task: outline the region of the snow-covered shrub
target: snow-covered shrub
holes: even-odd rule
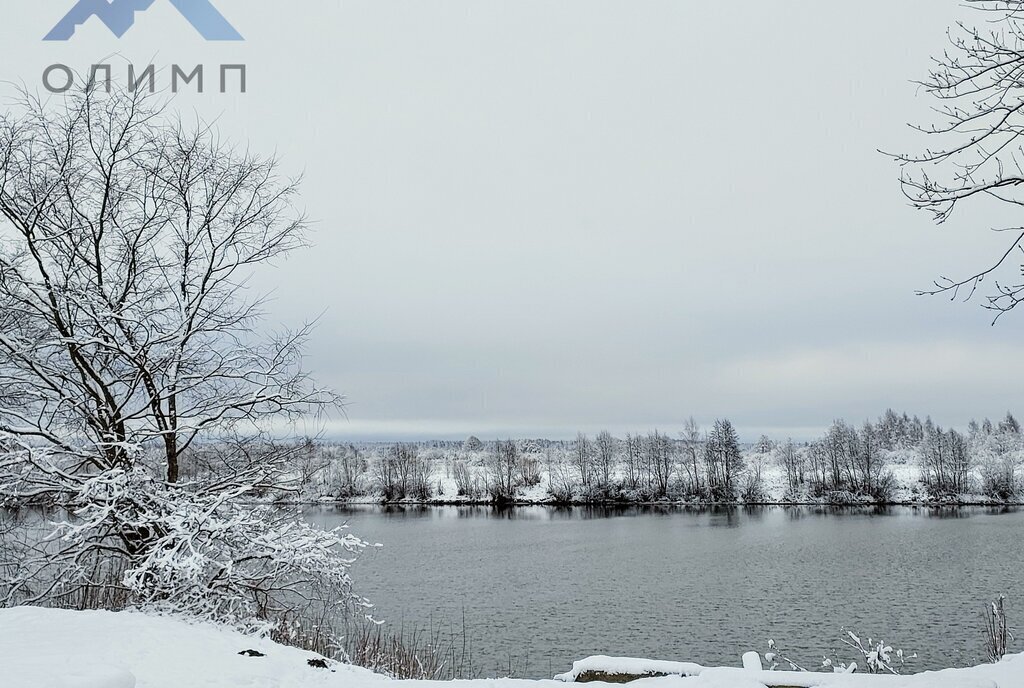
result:
[[[969,481],[972,464],[972,458],[969,444],[966,438],[954,429],[944,431],[940,428],[934,428],[929,425],[926,429],[925,437],[919,448],[923,473],[922,481],[929,496],[934,499],[954,498],[969,492]]]
[[[985,613],[985,646],[988,659],[992,662],[998,662],[1006,655],[1009,645],[1014,639],[1013,633],[1009,630],[1004,604],[1005,598],[1001,596],[990,604]]]
[[[385,501],[396,501],[406,499],[426,500],[432,496],[432,468],[430,463],[425,457],[421,456],[417,447],[410,444],[395,444],[388,448],[384,455],[377,458],[375,476],[376,486]]]
[[[370,487],[369,464],[362,452],[352,446],[333,448],[329,455],[330,463],[328,469],[329,473],[327,490],[330,496],[337,498],[348,498],[366,494]]]
[[[540,484],[542,480],[541,463],[539,459],[534,455],[524,451],[520,453],[518,469],[519,476],[519,484],[524,487],[532,487]]]
[[[746,466],[741,477],[740,499],[749,504],[763,502],[765,498],[764,486],[762,476],[764,470],[770,460],[773,446],[769,446],[766,452],[755,451],[746,456]],[[767,442],[767,438],[762,437],[761,443]]]
[[[901,649],[895,649],[883,641],[874,641],[870,637],[865,641],[852,632],[846,631],[842,642],[859,653],[863,660],[868,673],[876,674],[880,673],[901,674],[907,659],[917,658],[916,653],[907,657]],[[831,660],[827,659],[822,663],[826,666],[833,666],[841,671],[849,670],[849,665],[842,663],[837,664]]]
[[[603,431],[598,434],[594,442],[595,477],[594,482],[599,492],[608,492],[612,490],[616,465],[618,461],[620,442],[607,431]]]
[[[892,471],[886,470],[880,472],[867,492],[874,502],[881,503],[891,502],[896,492],[897,486],[897,480]]]
[[[82,591],[94,596],[107,592],[99,606],[133,606],[223,623],[248,630],[268,630],[284,640],[295,641],[296,628],[315,626],[308,621],[347,607],[354,612],[366,604],[353,593],[348,567],[366,544],[342,529],[324,531],[272,506],[246,504],[243,499],[253,486],[243,480],[216,490],[166,485],[144,467],[115,469],[69,483],[63,515],[50,524],[48,536],[36,540],[39,544],[21,551],[20,567],[0,585],[0,599],[6,604],[47,604],[84,606]],[[315,632],[329,636],[329,629],[319,628]]]
[[[766,498],[762,479],[759,472],[749,471],[743,475],[739,497],[745,504],[756,504],[764,502]]]
[[[995,426],[987,419],[971,433],[970,449],[978,466],[981,492],[986,496],[999,501],[1014,501],[1022,492],[1020,469],[1024,461],[1024,440],[1019,431],[1016,419],[1009,412],[1006,418]]]
[[[486,492],[486,487],[478,476],[474,475],[466,460],[460,460],[453,461],[452,468],[452,475],[456,485],[457,495],[474,499],[478,499],[484,496]]]
[[[778,647],[774,639],[768,639],[767,643],[768,651],[763,654],[764,658],[768,665],[767,668],[770,672],[778,669],[781,664],[790,670],[804,672],[809,671],[787,656],[782,649]]]
[[[1002,501],[1011,501],[1018,497],[1020,490],[1020,481],[1018,473],[1020,464],[1020,453],[1015,452],[987,452],[982,455],[980,463],[981,487],[983,494],[994,499]]]
[[[844,630],[841,639],[842,643],[856,651],[867,673],[883,673],[900,674],[907,660],[917,658],[916,653],[908,656],[900,649],[895,650],[888,644],[883,641],[876,642],[869,637],[866,642],[852,632]],[[808,670],[784,654],[773,639],[768,639],[768,651],[763,654],[768,664],[768,669],[774,671],[781,665],[790,670],[804,672]],[[837,673],[855,673],[860,667],[857,662],[847,662],[839,658],[838,653],[833,650],[830,656],[823,656],[820,665],[820,669]]]
[[[836,420],[823,438],[811,443],[807,452],[808,493],[813,497],[824,499],[832,503],[852,503],[866,501],[882,502],[890,500],[895,487],[895,477],[884,468],[885,451],[879,439],[879,430],[869,422],[859,430],[841,420]]]
[[[571,466],[562,452],[556,450],[548,453],[547,459],[548,473],[548,493],[554,502],[560,504],[567,504],[572,501],[577,490],[578,486],[573,477]]]
[[[518,477],[521,466],[521,457],[517,443],[512,439],[504,441],[498,441],[487,461],[487,490],[492,500],[497,503],[514,501],[516,495],[516,490],[519,484]]]

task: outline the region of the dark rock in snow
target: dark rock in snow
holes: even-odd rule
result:
[[[238,653],[239,655],[251,657],[261,657],[265,656],[265,654],[253,649],[247,649],[249,650],[244,650]]]
[[[616,673],[611,673],[602,671],[588,670],[580,673],[574,681],[580,683],[598,682],[622,684],[642,679],[658,677],[664,677],[669,674],[658,672],[646,672],[642,674]]]
[[[314,658],[307,661],[309,666],[316,668],[328,669],[329,667],[327,660],[319,658]]]

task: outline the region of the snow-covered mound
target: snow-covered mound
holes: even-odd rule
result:
[[[654,688],[653,682],[660,682],[662,688],[760,688],[782,686],[789,688],[1024,688],[1024,655],[1007,656],[1001,663],[969,668],[927,672],[907,676],[783,671],[771,671],[726,667],[703,667],[697,664],[618,657],[594,656],[575,662],[571,671],[556,677],[560,681],[574,681],[583,674],[596,674],[640,676],[681,673],[682,677],[670,676],[643,679],[635,684],[647,688]],[[754,666],[758,664],[756,653],[748,653],[744,658],[744,665],[751,659]]]
[[[233,688],[239,686],[267,688],[292,688],[326,686],[355,686],[380,682],[384,678],[358,667],[331,664],[329,670],[308,665],[318,655],[216,626],[133,612],[75,611],[23,607],[0,611],[0,688]],[[238,653],[253,650],[264,656],[251,656]]]
[[[451,684],[391,680],[363,669],[329,662],[327,669],[309,665],[318,655],[219,627],[133,612],[114,613],[99,611],[78,612],[24,607],[0,611],[0,688],[382,688],[384,684],[398,688],[565,688],[560,681],[492,680],[462,681]],[[628,674],[677,673],[697,675],[648,678],[635,683],[640,688],[762,688],[776,686],[843,688],[1024,688],[1024,655],[1016,655],[998,664],[925,673],[907,677],[758,671],[738,668],[707,668],[694,664],[596,656],[579,662],[560,679],[571,681],[585,671]]]

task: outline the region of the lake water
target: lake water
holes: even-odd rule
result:
[[[840,643],[842,627],[921,655],[912,665],[915,670],[973,663],[983,658],[982,610],[998,594],[1007,594],[1012,625],[1024,628],[1024,511],[968,508],[939,510],[912,508],[848,509],[766,507],[712,510],[564,508],[400,507],[355,506],[306,510],[305,518],[324,527],[349,523],[354,534],[385,547],[368,551],[352,568],[358,591],[376,604],[373,616],[407,628],[451,623],[468,631],[474,663],[484,674],[506,673],[510,662],[520,676],[541,677],[569,669],[572,661],[595,653],[737,665],[744,650],[766,651],[769,638],[810,669],[834,649],[847,661],[858,658]]]

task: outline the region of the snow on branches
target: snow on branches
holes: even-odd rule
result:
[[[127,470],[115,468],[77,482],[58,519],[36,546],[21,550],[24,555],[17,568],[8,572],[2,591],[5,604],[56,602],[75,606],[100,592],[118,592],[125,605],[167,611],[253,630],[266,629],[301,615],[311,607],[349,607],[352,612],[368,604],[353,593],[348,567],[367,544],[342,529],[324,531],[270,505],[253,505],[243,500],[251,486],[241,485],[215,492],[167,485],[141,466]],[[110,565],[117,562],[116,576],[111,575]]]
[[[16,524],[0,519],[0,605],[32,603],[91,608],[154,607],[238,625],[302,626],[319,634],[325,610],[366,604],[353,594],[347,569],[364,543],[341,531],[319,531],[291,515],[251,502],[269,490],[283,489],[295,443],[283,441],[296,421],[314,418],[341,405],[340,396],[316,385],[301,363],[309,326],[275,335],[261,323],[261,299],[246,288],[253,271],[305,244],[306,220],[295,204],[299,181],[282,176],[278,162],[224,142],[210,125],[184,123],[155,95],[127,89],[102,90],[93,84],[45,102],[29,94],[0,118],[0,506],[40,505],[49,510]]]

